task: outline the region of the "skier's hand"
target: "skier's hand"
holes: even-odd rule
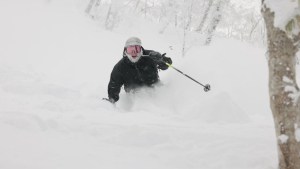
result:
[[[149,53],[149,55],[153,60],[157,62],[161,62],[163,58],[162,56],[159,52],[153,51]]]
[[[113,104],[117,101],[112,98],[104,98],[102,99],[108,101]]]
[[[170,57],[166,57],[166,53],[165,52],[162,56],[162,60],[167,63],[171,65],[172,63],[172,59]]]
[[[114,104],[116,101],[114,99],[110,98],[109,100],[108,98],[108,101]]]
[[[162,58],[160,62],[158,62],[158,68],[162,70],[165,70],[169,68],[170,67],[166,64],[170,64],[171,66],[172,62],[172,59],[168,57],[164,56],[167,54],[165,52],[162,56]]]

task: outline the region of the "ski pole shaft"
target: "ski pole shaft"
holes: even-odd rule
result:
[[[197,83],[204,87],[204,91],[206,91],[206,92],[210,90],[210,85],[209,84],[205,85],[204,85],[188,75],[184,73],[180,70],[168,63],[164,62],[167,66],[172,68],[178,72],[192,80]]]
[[[184,73],[180,70],[168,63],[164,63],[167,65],[169,66],[167,67],[170,67],[177,71],[183,75],[187,77],[197,83],[204,87],[206,86],[204,85],[193,78],[188,75]]]
[[[210,90],[211,88],[209,84],[204,85],[188,75],[184,73],[180,70],[168,63],[162,60],[159,61],[162,62],[166,64],[167,66],[172,68],[178,72],[192,80],[200,85],[204,87],[204,91],[206,92]],[[149,57],[154,60],[154,59],[149,56],[151,55],[142,55],[145,57]]]

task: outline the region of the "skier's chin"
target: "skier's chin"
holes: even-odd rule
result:
[[[135,56],[131,55],[130,55],[126,53],[126,54],[128,58],[131,62],[135,63],[139,60],[141,56],[139,55],[133,55]]]

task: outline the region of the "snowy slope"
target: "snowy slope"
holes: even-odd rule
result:
[[[67,1],[47,1],[31,0],[29,1],[12,0],[0,2],[0,61],[0,169],[28,168],[33,169],[97,169],[161,169],[200,169],[275,169],[277,164],[276,146],[271,113],[268,106],[267,85],[267,66],[264,54],[265,49],[252,46],[238,41],[218,38],[208,47],[195,43],[183,59],[180,54],[180,32],[176,30],[169,30],[164,34],[158,34],[160,28],[150,23],[145,23],[140,19],[139,26],[133,27],[124,26],[114,31],[106,31],[84,16],[78,9],[78,4]],[[211,84],[213,91],[205,93],[200,86],[173,70],[160,72],[163,85],[158,86],[154,89],[143,89],[134,95],[122,92],[120,101],[114,106],[100,99],[107,96],[106,91],[111,69],[120,58],[125,40],[132,35],[141,37],[145,48],[166,52],[173,58],[173,65],[201,82]]]

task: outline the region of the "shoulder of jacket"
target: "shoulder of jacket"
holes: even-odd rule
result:
[[[138,63],[143,64],[155,64],[155,62],[152,58],[145,56],[147,57],[142,57]]]
[[[120,69],[124,63],[124,58],[123,58],[117,62],[114,67],[114,70]]]
[[[143,48],[143,54],[145,55],[149,55],[150,52],[153,52],[153,50],[148,50]]]

